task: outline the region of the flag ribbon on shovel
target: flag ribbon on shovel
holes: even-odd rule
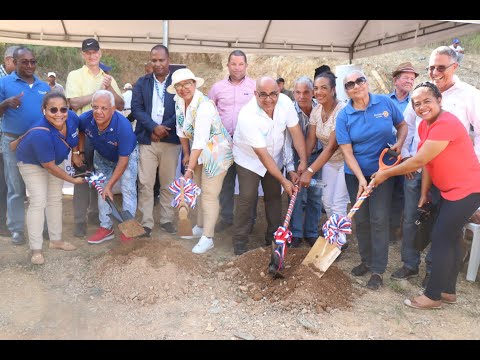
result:
[[[279,272],[284,269],[284,261],[286,253],[287,243],[291,243],[292,233],[288,228],[295,203],[299,189],[298,183],[294,188],[294,191],[292,195],[290,200],[285,218],[282,226],[279,227],[274,234],[274,241],[272,244],[272,248],[271,261],[268,268],[268,272],[273,275],[274,278],[284,276]]]
[[[176,208],[179,207],[182,199],[182,180],[184,190],[183,197],[186,203],[189,207],[193,209],[196,204],[198,196],[201,194],[201,190],[198,185],[193,182],[193,179],[186,179],[182,176],[172,182],[169,187],[169,191],[174,195],[171,205]]]

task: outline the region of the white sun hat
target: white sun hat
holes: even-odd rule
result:
[[[191,70],[184,68],[175,71],[172,75],[172,83],[167,88],[167,92],[171,94],[176,94],[176,89],[175,91],[174,85],[175,85],[180,82],[186,80],[191,79],[196,81],[196,88],[197,88],[201,87],[204,83],[204,79],[199,77],[195,77],[195,76]]]

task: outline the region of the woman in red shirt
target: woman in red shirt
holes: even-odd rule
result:
[[[413,107],[417,115],[423,119],[418,128],[420,139],[417,154],[396,167],[379,171],[371,177],[375,179],[375,186],[379,185],[390,177],[409,173],[423,167],[421,196],[418,204],[419,208],[426,203],[428,191],[432,183],[440,190],[441,198],[439,212],[431,234],[432,242],[432,266],[431,277],[424,294],[404,301],[405,305],[420,309],[436,309],[441,307],[442,303],[456,303],[456,280],[461,266],[462,248],[462,228],[480,204],[480,164],[475,154],[472,142],[464,127],[457,117],[441,108],[442,95],[437,87],[428,81],[417,85],[411,96]]]

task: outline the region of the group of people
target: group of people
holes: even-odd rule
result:
[[[86,240],[94,245],[115,238],[106,197],[113,199],[112,187],[120,181],[123,209],[135,214],[139,209],[146,237],[150,237],[155,223],[153,190],[156,176],[160,179],[160,229],[172,234],[176,232],[169,185],[174,181],[179,158],[184,168],[184,178],[193,180],[202,190],[199,200],[197,221],[191,232],[199,241],[191,251],[200,255],[213,248],[215,232],[232,227],[233,253],[240,255],[248,251],[249,236],[255,220],[259,183],[263,188],[266,219],[265,244],[270,245],[274,239],[274,232],[282,222],[282,188],[290,197],[298,184],[299,191],[291,222],[292,238],[290,246],[297,248],[304,239],[311,247],[316,242],[323,203],[327,215],[347,215],[348,201],[353,205],[363,192],[373,190],[355,214],[355,230],[361,262],[351,270],[354,277],[372,273],[366,287],[375,290],[381,288],[388,261],[391,204],[399,187],[404,189],[402,260],[405,264],[391,275],[393,279],[407,279],[418,274],[420,253],[414,249],[416,210],[431,198],[436,188],[440,211],[432,235],[424,294],[405,301],[406,305],[422,309],[436,308],[456,301],[455,287],[461,255],[460,234],[463,226],[480,204],[480,136],[480,91],[460,81],[454,74],[459,62],[454,50],[446,46],[433,50],[429,62],[430,82],[421,83],[412,91],[418,73],[410,63],[400,64],[393,73],[395,91],[388,95],[370,93],[368,77],[362,71],[354,70],[345,75],[343,85],[349,100],[345,103],[336,98],[336,76],[327,65],[316,71],[313,81],[306,75],[295,80],[291,99],[283,93],[279,81],[269,76],[262,76],[255,80],[247,76],[247,57],[242,50],[234,50],[227,59],[228,76],[214,84],[207,95],[200,91],[205,81],[187,68],[169,72],[170,59],[168,47],[155,45],[149,53],[152,70],[134,82],[128,109],[114,78],[100,68],[101,49],[97,39],[86,39],[82,44],[83,67],[69,73],[64,94],[35,77],[36,58],[30,49],[18,46],[12,54],[14,72],[0,80],[0,113],[3,117],[2,147],[7,193],[8,228],[16,245],[24,242],[23,193],[25,183],[30,197],[26,219],[33,264],[43,264],[42,242],[45,216],[52,249],[74,250],[75,246],[62,240],[61,183],[65,180],[74,184],[74,236],[86,236],[87,223],[99,223],[99,229]],[[101,197],[79,177],[71,177],[61,167],[70,152],[77,175],[91,169],[103,173],[106,177]],[[404,155],[404,162],[390,169],[379,171],[378,160],[385,147]],[[122,111],[129,110],[136,121],[134,130]],[[235,178],[239,183],[239,197],[234,205]],[[10,143],[20,137],[16,151],[10,148]],[[470,126],[474,130],[475,148],[469,137]],[[310,187],[313,178],[323,185]],[[123,235],[120,240],[127,242],[133,240]]]

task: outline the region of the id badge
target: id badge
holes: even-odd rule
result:
[[[164,107],[159,107],[156,112],[154,121],[159,124],[161,124],[163,120],[164,111]]]

